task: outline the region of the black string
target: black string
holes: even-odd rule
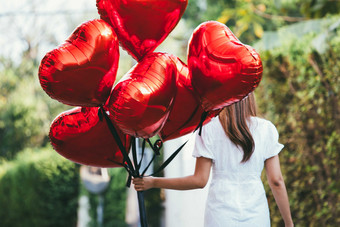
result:
[[[162,148],[163,144],[161,140],[157,140],[153,145],[149,139],[146,139],[146,140],[149,144],[153,151],[154,151],[155,155],[160,155],[160,149]]]
[[[132,153],[135,169],[135,175],[136,177],[140,177],[139,172],[139,170],[137,158],[136,144],[136,140],[135,137],[132,137],[131,139],[132,149]]]
[[[137,192],[139,207],[141,227],[147,227],[148,223],[147,225],[147,219],[145,207],[144,200],[144,191],[139,191]]]
[[[208,115],[208,112],[206,111],[202,113],[200,122],[194,131],[194,132],[198,129],[199,129],[199,133],[197,133],[201,136],[203,124],[206,119]]]
[[[173,160],[186,144],[189,141],[187,141],[177,149],[157,170],[152,174],[149,176],[154,176],[166,168],[171,161]]]
[[[132,180],[132,176],[130,172],[129,172],[126,184],[126,187],[130,188]]]
[[[127,170],[129,173],[131,175],[135,177],[135,173],[133,165],[123,144],[113,124],[106,113],[103,107],[100,107],[98,113],[100,119],[104,118],[108,126],[110,131],[114,138],[123,156],[127,166],[128,167]]]
[[[104,118],[108,126],[110,131],[114,138],[124,158],[124,163],[123,165],[129,173],[126,185],[128,187],[132,186],[131,185],[132,177],[139,177],[139,166],[137,161],[136,146],[136,142],[134,137],[131,138],[132,149],[134,162],[136,169],[135,169],[121,140],[113,124],[106,113],[103,107],[100,107],[98,111],[98,115],[100,120]],[[147,219],[144,201],[144,193],[142,192],[137,192],[139,206],[140,216],[140,222],[142,227],[147,227]]]
[[[113,160],[109,158],[107,158],[107,160],[120,166],[124,167],[127,171],[128,172],[130,172],[130,170],[126,164],[126,163],[123,162],[123,163],[118,162]]]
[[[144,157],[145,149],[146,141],[144,138],[142,145],[142,151],[141,158],[138,165],[138,169],[140,169],[142,162],[142,161]],[[142,175],[143,177],[143,174]]]
[[[149,162],[147,166],[144,170],[142,174],[140,175],[143,176],[144,176],[146,172],[149,168],[156,157],[155,153],[152,158]]]
[[[149,176],[154,176],[159,173],[166,168],[169,164],[178,154],[183,148],[187,143],[190,140],[187,140],[184,144],[179,147],[157,170],[152,174]],[[207,113],[206,111],[202,113],[201,118],[201,119],[198,125],[194,131],[195,132],[198,128],[199,130],[199,134],[201,137],[202,128],[203,124],[206,119],[207,115],[208,117],[208,111]]]
[[[149,162],[147,166],[144,170],[142,174],[143,177],[144,175],[149,168],[156,157],[160,155],[160,149],[162,148],[163,144],[161,140],[157,140],[153,145],[149,139],[145,139],[144,142],[147,141],[154,153],[153,157],[152,158]]]

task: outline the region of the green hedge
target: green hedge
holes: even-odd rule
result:
[[[340,226],[340,208],[339,204],[340,198],[340,176],[339,172],[340,154],[339,100],[340,78],[340,31],[339,27],[331,32],[335,33],[323,42],[327,47],[321,55],[315,48],[313,41],[318,34],[307,34],[302,37],[295,37],[285,33],[285,41],[281,46],[261,53],[264,65],[264,73],[262,82],[256,93],[259,106],[265,117],[273,121],[278,128],[280,135],[280,141],[286,146],[280,155],[281,163],[289,195],[293,218],[296,226]],[[270,196],[270,207],[273,226],[284,226],[281,217],[272,196]]]
[[[79,169],[77,165],[65,159],[60,156],[50,148],[42,150],[27,150],[20,153],[15,160],[8,162],[2,161],[0,167],[0,203],[2,207],[0,210],[0,226],[7,227],[18,226],[22,227],[67,226],[76,226],[79,188],[80,184],[79,175]]]

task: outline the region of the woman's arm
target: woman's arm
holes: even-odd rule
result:
[[[135,178],[134,177],[133,182],[134,186],[137,191],[144,191],[153,188],[175,189],[176,190],[187,190],[200,188],[204,188],[209,179],[210,171],[212,163],[211,159],[200,157],[196,159],[196,163],[195,170],[194,174],[189,176],[176,178],[151,177]]]
[[[278,155],[275,156],[271,158],[270,158],[265,161],[265,165],[266,173],[268,181],[270,187],[283,219],[285,223],[285,226],[288,227],[294,226],[291,215],[289,203],[288,196],[286,188],[283,177],[281,172],[279,159]]]

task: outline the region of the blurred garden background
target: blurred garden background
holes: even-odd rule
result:
[[[195,27],[206,20],[216,20],[226,24],[243,43],[253,46],[260,54],[264,67],[263,78],[255,93],[262,116],[272,121],[277,127],[280,134],[280,142],[286,146],[280,155],[281,165],[289,195],[293,219],[296,226],[340,226],[340,104],[339,100],[340,78],[340,0],[189,0],[187,9],[179,24],[158,50],[175,54],[185,62],[188,41]],[[96,226],[96,211],[97,197],[86,191],[81,183],[79,172],[80,166],[58,155],[49,144],[48,134],[50,123],[61,112],[72,108],[56,101],[47,96],[40,86],[38,78],[38,68],[43,55],[62,43],[79,24],[98,17],[95,0],[71,1],[22,0],[13,2],[0,0],[0,207],[0,226],[8,227],[25,226],[76,226],[79,196],[87,194],[91,205],[90,214],[92,220],[88,226]],[[126,178],[125,171],[120,169],[110,169],[111,180],[109,188],[103,196],[111,203],[105,203],[104,214],[104,226],[128,226],[125,222],[126,190],[125,184]],[[146,196],[147,213],[156,214],[149,218],[150,226],[161,226],[162,197],[161,190],[151,190]],[[118,79],[136,63],[125,51],[121,50]],[[266,184],[273,226],[284,226],[270,191]]]

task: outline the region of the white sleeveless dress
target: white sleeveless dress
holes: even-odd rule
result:
[[[226,135],[220,122],[217,116],[207,124],[203,126],[201,137],[197,133],[196,137],[195,148],[193,152],[193,157],[203,157],[212,159],[212,179],[210,185],[205,211],[205,227],[256,227],[270,227],[270,221],[268,205],[263,184],[261,180],[261,173],[263,169],[265,160],[278,154],[284,146],[278,142],[278,133],[276,127],[269,121],[256,117],[251,117],[249,127],[255,143],[255,150],[249,161],[242,163],[243,153],[242,149],[234,145]]]

